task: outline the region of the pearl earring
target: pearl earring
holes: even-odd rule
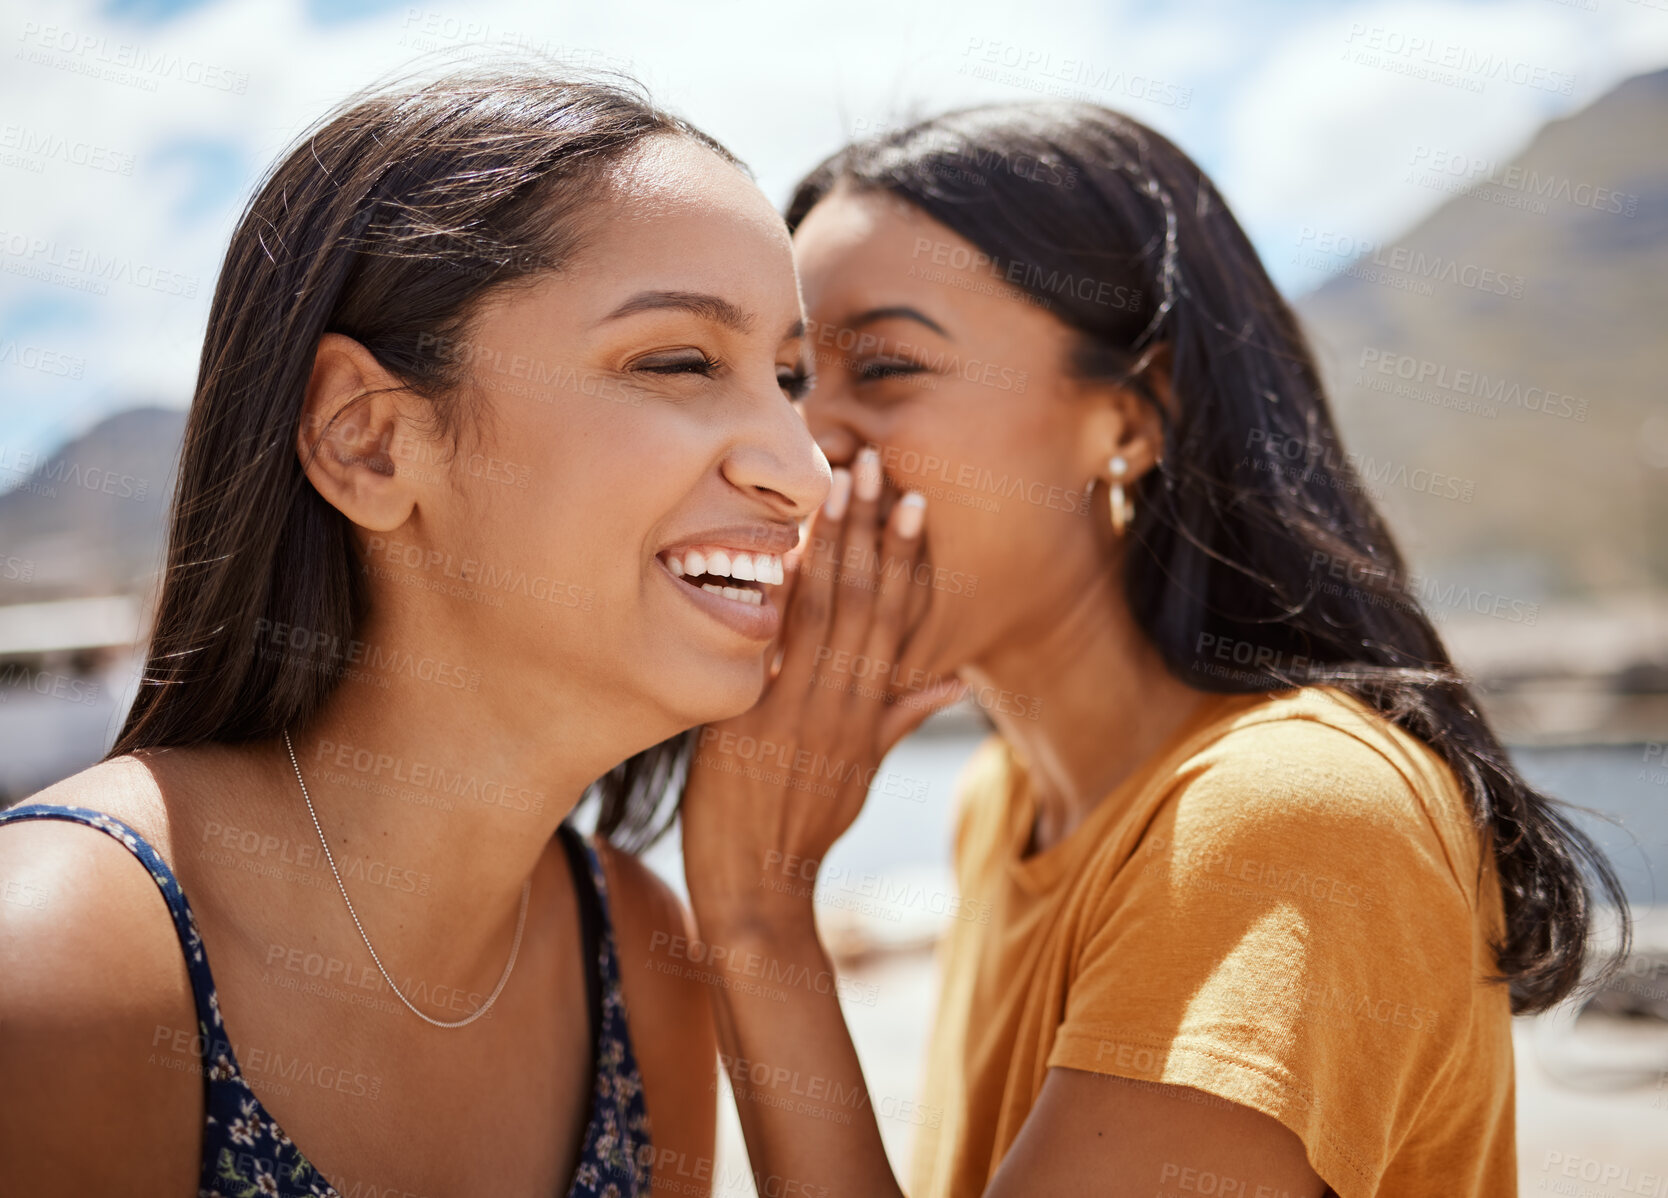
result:
[[[1128,465],[1125,459],[1121,455],[1112,457],[1108,467],[1112,479],[1110,489],[1109,504],[1112,526],[1116,534],[1122,535],[1128,525],[1134,519],[1134,502],[1126,494],[1123,482],[1128,470]]]

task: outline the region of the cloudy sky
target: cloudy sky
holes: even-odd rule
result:
[[[852,134],[957,104],[1068,93],[1122,109],[1173,138],[1214,176],[1288,295],[1310,289],[1327,272],[1292,260],[1306,229],[1350,241],[1394,238],[1444,197],[1406,182],[1410,161],[1432,151],[1483,162],[1507,159],[1546,121],[1582,108],[1629,75],[1668,66],[1668,0],[1491,0],[1479,4],[1260,0],[1162,4],[1123,0],[891,0],[857,3],[636,0],[568,5],[547,0],[426,4],[313,0],[3,0],[0,10],[0,444],[10,453],[47,451],[114,410],[144,402],[187,403],[216,271],[238,214],[260,175],[302,128],[347,94],[415,58],[504,47],[583,65],[626,69],[749,161],[771,199],[782,202],[798,175]]]

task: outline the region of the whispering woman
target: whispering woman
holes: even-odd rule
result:
[[[660,1167],[684,1193],[705,1192],[714,1136],[713,1043],[706,991],[650,950],[686,937],[684,908],[626,848],[651,838],[680,733],[751,706],[763,686],[784,554],[828,488],[828,469],[796,408],[807,352],[788,234],[780,217],[726,150],[623,85],[479,69],[356,97],[307,133],[258,188],[234,233],[213,299],[185,438],[156,620],[138,695],[107,759],[0,815],[0,878],[32,901],[0,907],[0,1168],[8,1194],[648,1195]],[[565,819],[590,787],[599,804],[596,836],[580,836]]]
[[[1589,841],[1515,771],[1410,588],[1398,549],[1342,449],[1306,340],[1217,190],[1185,153],[1135,121],[1093,105],[1045,104],[974,108],[843,149],[800,184],[788,213],[819,365],[806,416],[836,470],[790,602],[780,669],[759,707],[704,736],[683,805],[686,872],[700,932],[730,960],[759,959],[790,979],[828,968],[813,922],[816,864],[862,806],[865,781],[901,735],[963,685],[995,727],[962,776],[954,855],[961,911],[942,947],[939,999],[917,1128],[911,1197],[1516,1195],[1511,1015],[1544,1010],[1579,986],[1597,891],[1623,909],[1614,877]],[[802,988],[785,1003],[729,986],[716,991],[724,1052],[755,1171],[847,1194],[898,1195],[874,1116],[902,1096],[869,1096],[835,996]],[[725,768],[725,747],[750,738],[835,780],[836,796],[815,795],[788,769],[744,780]],[[891,564],[910,546],[926,568]]]

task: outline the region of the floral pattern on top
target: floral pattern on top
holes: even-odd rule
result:
[[[96,827],[121,843],[146,866],[168,904],[185,957],[198,1017],[197,1048],[205,1093],[205,1121],[198,1198],[342,1198],[264,1108],[244,1077],[222,1020],[212,974],[192,910],[173,873],[154,849],[125,823],[103,813],[79,807],[29,804],[0,811],[0,825],[32,819],[58,819]],[[596,1072],[588,1124],[567,1198],[644,1198],[651,1193],[652,1152],[650,1128],[620,987],[619,967],[608,909],[606,879],[594,845],[565,824],[558,833],[574,838],[582,846],[590,877],[597,900],[600,926],[593,965],[602,1001],[595,1049]]]

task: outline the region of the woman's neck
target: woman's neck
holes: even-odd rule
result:
[[[231,850],[237,869],[261,873],[278,864],[300,884],[271,891],[288,910],[253,914],[335,946],[348,948],[359,939],[320,846],[321,829],[365,932],[396,978],[410,973],[488,989],[504,965],[524,887],[548,853],[555,830],[591,782],[643,745],[621,742],[621,730],[645,725],[555,683],[532,692],[470,675],[396,666],[344,675],[314,718],[289,730],[296,758],[293,765],[283,736],[213,750],[196,765],[180,764],[190,837],[213,849],[231,827],[240,830]],[[212,885],[235,903],[244,874],[215,872]],[[384,661],[406,661],[394,638],[384,638]],[[318,821],[316,829],[297,779],[297,764]]]
[[[1171,676],[1156,650],[1136,624],[1115,584],[1115,571],[1106,571],[1091,585],[1076,591],[1064,610],[1037,624],[1037,636],[1010,640],[978,664],[959,671],[970,684],[1026,696],[1031,703],[999,706],[991,711],[992,720],[1027,768],[1038,807],[1030,852],[1042,852],[1071,833],[1099,803],[1193,716],[1205,696]],[[1019,707],[1021,715],[1003,708]]]

